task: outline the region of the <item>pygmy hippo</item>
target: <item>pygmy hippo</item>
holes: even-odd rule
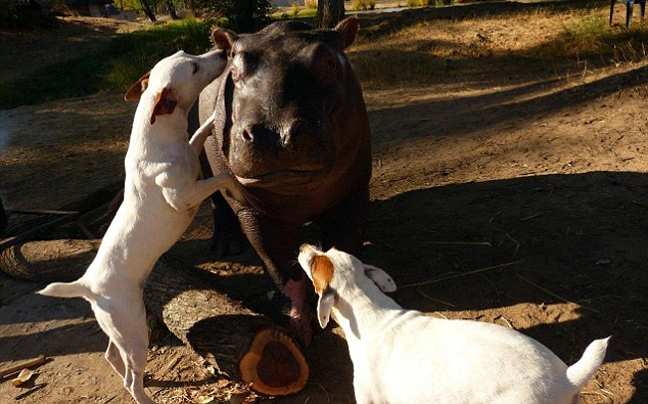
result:
[[[215,172],[228,171],[234,175],[245,200],[241,202],[225,196],[248,239],[264,263],[268,274],[277,286],[291,301],[291,329],[306,342],[310,339],[310,306],[306,303],[309,285],[296,261],[300,227],[311,222],[320,230],[320,245],[325,249],[331,246],[358,253],[361,245],[361,229],[366,219],[369,203],[369,182],[371,175],[371,144],[369,123],[360,84],[344,52],[354,42],[359,26],[356,18],[348,18],[331,30],[317,30],[300,22],[275,22],[257,33],[237,35],[227,30],[215,29],[211,38],[220,47],[230,50],[229,69],[202,92],[199,103],[201,123],[216,111],[221,118],[205,148],[211,169]]]

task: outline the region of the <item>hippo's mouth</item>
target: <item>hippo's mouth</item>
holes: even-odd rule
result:
[[[275,186],[282,186],[301,185],[309,183],[316,177],[320,175],[320,172],[315,170],[282,170],[251,177],[243,177],[236,175],[236,179],[244,186],[262,187]]]

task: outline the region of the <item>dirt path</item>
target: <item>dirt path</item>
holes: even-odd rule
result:
[[[374,138],[374,175],[371,186],[372,212],[366,235],[364,259],[389,271],[401,287],[393,296],[402,305],[442,317],[476,319],[515,328],[541,341],[569,363],[574,362],[592,339],[613,335],[607,361],[582,393],[583,404],[648,403],[648,281],[646,243],[648,224],[647,125],[648,65],[643,62],[585,71],[581,77],[514,70],[505,58],[483,56],[472,61],[482,64],[483,76],[441,76],[427,85],[364,85]],[[53,210],[121,179],[121,166],[134,105],[121,102],[119,93],[100,95],[1,112],[0,142],[8,137],[8,150],[3,154],[0,192],[9,205]],[[44,386],[16,403],[132,403],[101,355],[107,341],[96,325],[88,305],[81,301],[48,299],[31,294],[39,285],[0,278],[0,367],[44,353],[55,359],[40,368],[35,384]],[[212,377],[188,351],[163,333],[150,349],[147,387],[160,403],[263,401]],[[319,333],[306,351],[311,367],[311,381],[300,395],[273,400],[277,403],[352,403],[352,368],[339,330]],[[231,261],[216,261],[209,253],[210,218],[204,209],[173,254],[184,260],[237,282],[247,282],[255,294],[265,288],[258,261],[251,250]],[[524,34],[526,12],[519,16],[469,19],[432,25],[431,38],[453,37],[468,50],[478,34],[494,36],[491,27],[498,24],[504,42]],[[551,34],[569,14],[532,13]],[[0,383],[0,400],[9,402],[22,392],[6,382]],[[364,52],[365,43],[359,43],[352,60]],[[445,281],[430,281],[445,275],[455,276]]]

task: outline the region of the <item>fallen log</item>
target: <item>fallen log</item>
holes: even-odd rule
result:
[[[208,362],[235,381],[250,384],[253,390],[268,395],[285,395],[300,391],[307,381],[309,369],[298,346],[288,333],[266,317],[248,309],[224,295],[205,286],[209,283],[196,273],[196,269],[167,256],[162,256],[149,277],[146,288],[146,301],[149,312],[162,319],[169,330]]]
[[[50,282],[58,281],[67,282],[77,279],[84,274],[88,266],[94,258],[101,240],[88,240],[62,239],[55,240],[32,241],[14,245],[0,251],[0,270],[13,277],[26,280]]]
[[[269,395],[285,395],[300,391],[307,381],[309,369],[297,344],[287,332],[267,317],[246,308],[214,289],[213,284],[208,278],[214,277],[165,254],[156,264],[145,286],[145,301],[149,313],[162,320],[170,331],[209,363],[235,381],[249,385],[255,391]],[[44,281],[71,281],[81,276],[96,254],[100,240],[51,240],[27,242],[0,251],[0,269],[9,275],[22,279]]]

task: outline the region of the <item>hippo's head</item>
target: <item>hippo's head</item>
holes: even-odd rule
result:
[[[295,22],[277,22],[254,34],[239,35],[216,28],[211,37],[219,48],[231,49],[229,70],[215,85],[218,89],[207,90],[201,97],[201,104],[207,104],[206,108],[222,112],[221,127],[216,126],[217,141],[226,165],[242,184],[248,187],[277,188],[316,184],[336,171],[342,173],[351,166],[358,154],[358,148],[362,142],[369,149],[367,116],[359,84],[344,51],[354,41],[358,28],[357,19],[351,18],[342,21],[334,30],[315,30],[306,24]]]

